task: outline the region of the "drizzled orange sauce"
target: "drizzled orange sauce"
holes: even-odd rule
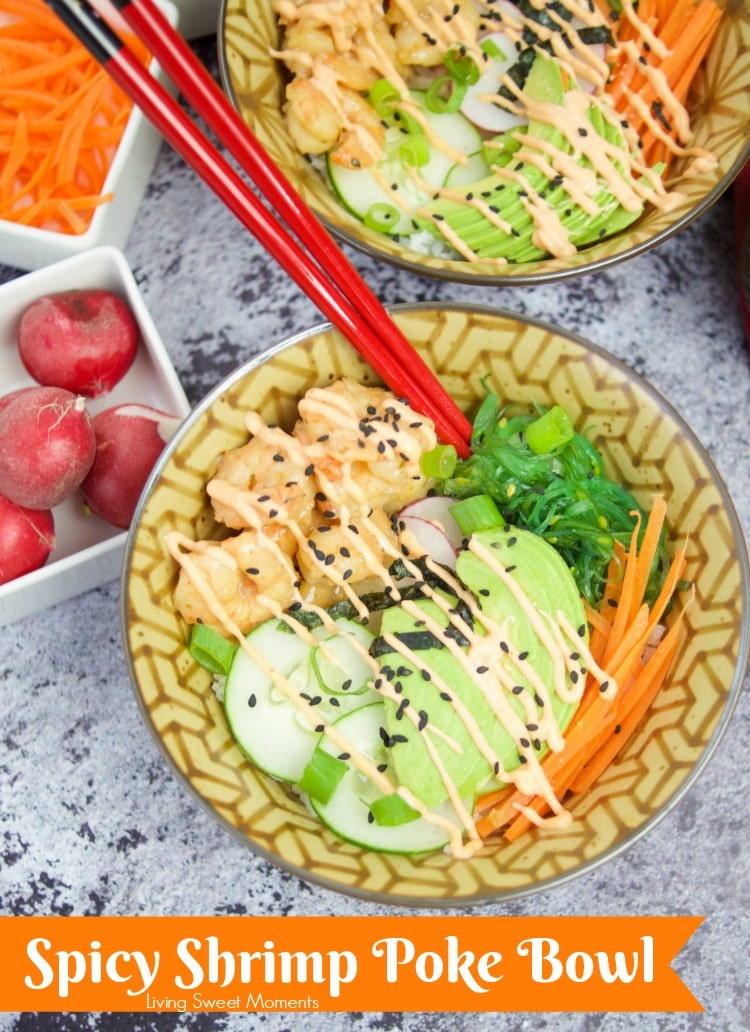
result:
[[[298,3],[276,0],[273,6],[283,25],[300,24],[330,32],[337,53],[351,55],[377,77],[388,79],[401,94],[403,110],[419,121],[430,142],[460,164],[468,159],[439,139],[409,95],[409,86],[426,71],[415,53],[413,66],[404,66],[375,30],[386,19],[392,32],[397,24],[410,27],[416,44],[435,50],[436,57],[426,61],[428,75],[439,69],[442,56],[456,46],[475,57],[480,69],[488,59],[479,46],[484,35],[502,30],[511,42],[520,44],[529,29],[541,42],[536,51],[547,56],[541,44],[549,45],[568,82],[585,82],[591,89],[574,86],[566,93],[564,105],[536,104],[505,74],[500,80],[514,100],[493,93],[482,99],[510,111],[523,113],[560,131],[574,152],[570,156],[529,135],[517,160],[542,170],[550,181],[563,175],[563,186],[573,202],[594,218],[601,211],[593,198],[600,180],[626,211],[637,213],[647,204],[668,212],[683,201],[683,195],[666,188],[660,176],[638,161],[638,141],[622,122],[605,90],[609,73],[609,63],[582,41],[575,26],[612,28],[596,4],[579,0],[560,0],[575,22],[570,23],[541,0],[534,0],[533,8],[547,13],[560,32],[525,17],[518,8],[491,0],[476,0],[477,18],[468,17],[452,0],[431,0],[427,4],[408,0],[391,0],[385,17],[382,0],[309,0]],[[692,146],[689,113],[670,87],[663,73],[643,58],[644,52],[663,60],[670,52],[645,21],[640,19],[631,0],[624,0],[622,20],[635,30],[636,39],[615,42],[607,57],[614,60],[622,56],[648,78],[656,93],[659,110],[677,130],[675,141],[665,131],[653,109],[625,88],[626,95],[651,133],[675,155],[691,159],[683,175],[690,176],[709,171],[717,165],[712,153]],[[280,59],[305,68],[304,76],[316,84],[340,114],[344,131],[356,136],[362,151],[362,166],[378,159],[382,146],[349,110],[350,105],[325,54],[311,54],[294,47],[274,52]],[[532,243],[541,251],[564,258],[576,251],[563,224],[540,190],[535,190],[521,171],[514,178],[526,195],[523,205],[533,223]],[[426,191],[431,195],[449,198],[472,207],[505,234],[509,233],[507,220],[495,216],[483,199],[440,186]],[[480,259],[445,221],[423,207],[416,214],[432,221],[445,243],[470,262]],[[586,115],[592,103],[622,134],[622,145],[607,144],[591,127]],[[490,172],[511,181],[511,169],[491,164]],[[405,211],[409,206],[394,189],[393,204]],[[495,265],[507,264],[505,257],[480,260]],[[547,155],[548,165],[540,164],[538,150]],[[588,131],[586,146],[581,146],[581,130]],[[386,192],[391,183],[376,174]],[[334,146],[330,160],[337,160]]]
[[[550,819],[533,814],[535,823],[560,827],[571,819],[553,792],[537,756],[543,745],[559,753],[564,747],[564,737],[552,707],[553,695],[567,703],[579,702],[588,671],[611,695],[617,688],[595,662],[586,645],[585,628],[572,628],[561,613],[541,613],[514,577],[475,537],[466,546],[508,586],[554,670],[551,683],[546,683],[513,643],[513,624],[493,620],[457,576],[424,554],[411,532],[393,517],[391,534],[383,530],[371,510],[358,504],[359,492],[345,463],[337,485],[324,472],[320,481],[344,538],[348,552],[360,551],[364,532],[377,542],[380,554],[365,549],[368,572],[383,582],[392,599],[437,638],[481,691],[497,721],[513,739],[521,762],[509,770],[491,746],[487,733],[454,689],[395,633],[383,636],[395,655],[427,673],[435,691],[449,704],[499,784],[512,783],[525,794],[543,796],[554,813]],[[346,638],[371,670],[371,686],[400,708],[402,716],[419,733],[456,814],[455,821],[426,807],[408,787],[393,780],[341,734],[336,725],[323,719],[298,684],[278,672],[271,660],[261,654],[227,611],[194,557],[217,545],[174,532],[165,538],[168,550],[196,590],[215,621],[264,672],[278,692],[292,703],[313,732],[325,735],[383,795],[396,792],[426,820],[448,832],[450,853],[457,858],[468,858],[482,847],[471,815],[439,752],[438,743],[458,754],[462,748],[455,739],[405,704],[401,688],[384,675],[381,663],[356,638]],[[296,574],[292,560],[268,531],[268,511],[247,491],[214,477],[206,486],[211,499],[234,511],[248,528],[256,529],[273,559],[287,565],[292,579]],[[306,442],[267,425],[252,412],[246,420],[251,433],[265,437],[304,467],[324,471],[329,456],[321,439]],[[331,636],[340,632],[327,609],[305,600],[297,591],[291,610],[269,596],[259,596],[259,602],[309,645],[326,648],[295,616],[295,607],[314,613]],[[334,392],[315,388],[300,404],[307,414],[349,434],[357,432],[357,418]],[[418,448],[405,423],[413,418],[383,425],[383,435],[369,434],[365,446],[378,453],[378,440],[388,439],[391,447],[418,461]],[[388,570],[397,559],[451,628],[459,631],[465,645],[446,633],[446,625],[412,599],[402,597],[399,582]],[[367,622],[368,610],[346,578],[347,559],[340,556],[336,562],[316,559],[322,572],[351,601],[362,620]],[[308,534],[278,505],[272,523],[287,529],[304,549]],[[455,598],[469,609],[469,623],[457,611]],[[519,677],[532,689],[518,694]],[[440,590],[425,579],[425,569],[431,573]]]

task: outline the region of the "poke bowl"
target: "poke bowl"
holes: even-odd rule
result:
[[[715,203],[750,157],[750,7],[746,0],[717,0],[714,26],[702,46],[686,27],[659,34],[673,11],[692,12],[693,4],[650,4],[644,21],[612,16],[607,3],[589,3],[595,22],[571,31],[561,46],[597,68],[593,76],[565,65],[553,85],[537,70],[566,60],[547,35],[570,21],[570,5],[557,3],[554,25],[537,5],[438,0],[402,7],[417,14],[393,25],[401,4],[363,6],[375,19],[375,37],[337,29],[326,5],[315,4],[307,21],[304,4],[283,5],[272,0],[224,0],[219,25],[219,59],[224,88],[252,131],[311,208],[340,241],[407,271],[446,280],[490,285],[535,284],[581,275],[642,254],[681,230]],[[617,64],[665,61],[681,84],[661,97],[653,91],[662,64],[645,85]],[[641,199],[622,197],[609,175],[632,160],[627,180]],[[577,124],[558,114],[574,95],[582,99],[583,113]],[[683,48],[698,58],[683,75],[674,71]],[[579,182],[576,169],[597,167],[597,178]],[[680,132],[680,143],[667,149],[661,138]],[[614,165],[600,165],[601,140]],[[424,55],[428,51],[440,48],[443,63]],[[333,107],[343,112],[337,137]],[[504,89],[509,103],[502,107],[496,98]],[[399,32],[415,38],[401,46]],[[614,202],[601,176],[619,196]]]
[[[424,673],[398,695],[413,655],[388,661],[398,674],[357,674],[363,658],[376,654],[371,640],[417,642],[419,622],[387,636],[386,622],[399,606],[428,605],[402,601],[430,579],[405,581],[395,610],[387,598],[379,632],[367,609],[345,612],[349,597],[307,593],[300,604],[273,594],[284,576],[267,575],[261,593],[270,609],[248,633],[218,635],[235,651],[226,667],[214,641],[195,648],[196,635],[212,634],[211,594],[191,599],[190,561],[209,556],[209,586],[223,592],[210,567],[213,554],[226,574],[226,551],[254,531],[229,528],[216,478],[234,481],[260,505],[268,502],[262,473],[217,475],[217,458],[252,456],[245,450],[259,443],[289,487],[282,448],[312,439],[296,427],[305,406],[343,389],[378,393],[375,374],[329,324],[299,334],[238,369],[206,397],[177,432],[146,487],[128,541],[122,577],[121,616],[125,653],[138,705],[158,745],[186,789],[225,829],[262,858],[310,882],[374,902],[419,906],[464,905],[509,899],[549,888],[602,864],[637,840],[671,808],[701,773],[730,719],[748,663],[750,580],[745,542],[731,500],[709,457],[679,415],[637,374],[595,345],[546,324],[478,305],[416,304],[393,307],[392,316],[459,405],[473,419],[487,419],[487,399],[494,395],[538,414],[562,410],[598,452],[599,474],[621,485],[645,512],[664,498],[664,550],[673,559],[683,549],[679,603],[663,620],[679,636],[679,648],[658,691],[640,716],[611,728],[610,741],[624,728],[623,744],[592,783],[562,797],[554,818],[530,822],[523,834],[451,835],[449,847],[433,838],[402,849],[400,826],[420,829],[419,813],[396,812],[401,802],[420,807],[414,795],[378,788],[380,799],[392,796],[384,811],[364,800],[355,765],[354,795],[367,810],[352,833],[347,812],[335,818],[315,800],[338,799],[353,757],[332,706],[349,706],[352,678],[366,681],[366,706],[357,702],[341,719],[377,713],[369,776],[390,778],[401,741],[434,726],[445,743],[460,730],[441,731],[431,702],[419,703],[415,683],[432,690]],[[307,624],[299,634],[284,633],[307,613],[340,617],[365,648],[331,656]],[[343,509],[330,513],[332,487],[312,497],[313,519],[331,533],[343,527]],[[328,570],[323,532],[311,558],[302,538],[293,573],[313,586],[312,563]],[[368,488],[366,505],[401,505],[406,474],[392,477],[378,503]],[[435,664],[432,686],[444,698],[462,679]],[[257,587],[261,572],[248,552],[232,569]],[[258,714],[286,712],[289,691],[306,711],[266,725]],[[370,529],[375,508],[347,517],[353,535]],[[333,476],[328,465],[305,452],[306,476]],[[482,641],[493,644],[495,658],[479,669],[486,672],[505,648],[488,630]],[[232,589],[232,620],[242,623],[242,594]],[[299,772],[294,777],[273,765],[282,754]],[[495,531],[481,531],[458,545],[457,570],[469,542]],[[319,770],[317,761],[332,741],[333,751]],[[378,759],[380,744],[392,751],[383,766]],[[593,696],[607,692],[601,676]],[[389,725],[379,714],[389,704]],[[301,734],[304,755],[295,752]]]

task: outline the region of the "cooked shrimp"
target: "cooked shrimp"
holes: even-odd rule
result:
[[[183,557],[178,582],[173,597],[176,607],[188,624],[203,623],[223,633],[224,629],[208,604],[203,582],[229,617],[245,633],[254,626],[274,615],[276,605],[285,610],[294,600],[298,575],[288,553],[288,544],[283,537],[284,531],[270,533],[249,530],[218,543],[203,542],[200,547]]]
[[[295,80],[287,86],[284,110],[289,133],[295,145],[301,153],[320,154],[327,152],[338,143],[344,124],[343,115],[336,105],[317,84],[308,78]]]
[[[364,387],[352,379],[344,378],[323,389],[311,389],[299,404],[300,419],[293,432],[315,461],[316,476],[326,500],[334,506],[345,505],[358,511],[382,508],[387,513],[393,512],[426,493],[430,483],[421,471],[421,456],[437,444],[432,420],[415,416],[414,412],[385,389]]]
[[[290,133],[295,143],[303,152],[316,154],[331,151],[331,161],[351,167],[365,167],[380,158],[385,137],[385,131],[375,111],[362,94],[342,81],[342,77],[349,77],[356,81],[368,81],[368,87],[375,79],[360,68],[361,75],[355,76],[356,61],[352,58],[341,58],[317,61],[313,75],[307,78],[298,78],[287,86],[284,111]]]
[[[242,504],[250,506],[259,515],[261,525],[268,526],[278,518],[284,521],[293,521],[306,531],[312,524],[315,501],[316,483],[307,471],[308,464],[296,441],[279,428],[268,428],[263,424],[254,428],[260,431],[247,444],[223,454],[218,461],[215,478],[242,490]],[[230,504],[211,496],[216,518],[227,526],[236,529],[244,529],[250,522]]]
[[[434,67],[442,64],[445,55],[459,40],[464,44],[474,43],[480,18],[479,6],[472,0],[460,0],[456,3],[443,0],[393,0],[388,9],[386,18],[393,28],[396,57],[402,64],[420,67]]]
[[[389,518],[381,510],[375,510],[367,520],[346,525],[338,521],[322,521],[311,533],[306,543],[300,547],[297,556],[297,565],[306,582],[312,585],[327,582],[345,582],[358,593],[359,584],[368,581],[368,590],[382,590],[387,580],[387,571],[398,551],[398,542]]]

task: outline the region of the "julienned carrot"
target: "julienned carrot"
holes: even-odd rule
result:
[[[596,680],[590,674],[574,718],[565,735],[565,746],[560,752],[549,752],[540,766],[557,800],[562,800],[568,791],[582,791],[596,780],[624,746],[652,704],[669,670],[678,645],[682,613],[647,658],[645,650],[677,588],[686,564],[684,549],[678,550],[671,563],[658,597],[649,609],[644,600],[648,577],[666,517],[666,506],[659,496],[654,501],[639,548],[639,524],[637,520],[628,552],[615,557],[610,564],[610,577],[591,637],[593,657],[609,656],[614,665],[602,664],[619,686],[614,698],[605,698]],[[477,802],[477,829],[482,838],[501,828],[509,841],[515,840],[535,823],[530,811],[542,816],[550,809],[547,800],[540,796],[531,797],[510,786],[482,796]]]
[[[659,0],[649,0],[647,7],[638,9],[638,15],[667,51],[660,55],[653,46],[636,48],[637,61],[625,46],[619,51],[607,90],[617,110],[625,116],[641,142],[640,156],[648,165],[668,164],[679,145],[676,121],[669,113],[673,104],[684,106],[690,85],[709,47],[722,16],[722,10],[714,0],[677,0],[671,5]],[[617,34],[620,40],[637,40],[638,34],[629,20]],[[649,113],[645,115],[630,104],[630,95],[635,95],[644,103]]]
[[[103,192],[103,186],[133,104],[41,0],[2,0],[3,15],[10,17],[0,27],[0,219],[63,233],[80,234],[87,231],[96,208],[112,198]],[[139,41],[128,41],[145,63],[150,58]]]
[[[589,762],[582,769],[570,785],[570,790],[578,794],[587,791],[608,767],[626,744],[652,704],[659,691],[679,645],[679,634],[684,613],[683,608],[674,624],[656,648],[652,656],[633,683],[630,691],[625,693],[617,709],[617,735],[610,738]]]

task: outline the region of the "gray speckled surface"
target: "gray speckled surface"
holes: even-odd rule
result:
[[[313,888],[253,857],[196,805],[162,759],[136,707],[123,660],[118,623],[118,583],[112,583],[3,630],[0,647],[2,750],[0,757],[0,914],[172,914],[367,915],[390,911]],[[747,942],[750,935],[750,798],[747,770],[750,710],[745,692],[721,747],[697,784],[661,822],[622,856],[564,887],[505,906],[475,909],[480,914],[698,914],[707,918],[677,960],[677,968],[705,1008],[705,1015],[342,1015],[180,1016],[0,1015],[0,1030],[262,1029],[340,1032],[351,1029],[451,1032],[459,1029],[556,1030],[560,1032],[703,1029],[736,1032],[750,1028]],[[698,222],[654,253],[591,277],[544,288],[494,289],[457,287],[399,273],[352,252],[354,262],[385,302],[458,298],[488,303],[559,323],[605,346],[651,381],[685,417],[708,449],[728,485],[746,534],[750,531],[750,356],[743,337],[735,290],[731,197],[726,196]],[[192,403],[238,364],[289,334],[321,321],[315,310],[172,153],[164,149],[127,247],[127,257]],[[0,281],[18,273],[0,268]]]

